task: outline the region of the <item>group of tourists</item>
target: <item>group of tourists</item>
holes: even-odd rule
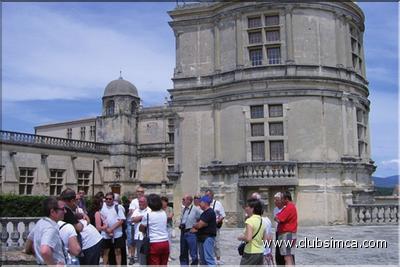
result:
[[[251,196],[247,201],[244,208],[246,217],[244,233],[237,238],[242,242],[238,248],[238,253],[243,256],[239,265],[275,265],[272,253],[272,240],[273,240],[271,220],[267,217],[262,217],[264,208],[264,204],[259,193],[255,192]],[[276,232],[275,239],[282,244],[276,246],[275,255],[275,259],[276,265],[283,265],[290,266],[295,264],[294,251],[296,244],[297,222],[297,210],[292,201],[290,192],[279,192],[274,195],[275,207],[273,211],[274,220],[276,223]]]
[[[167,197],[154,194],[145,195],[145,189],[139,186],[136,191],[136,197],[129,196],[128,203],[122,204],[118,194],[98,192],[93,198],[89,210],[86,206],[83,192],[76,193],[71,189],[64,190],[58,198],[48,197],[42,202],[44,218],[40,219],[29,234],[25,249],[35,255],[38,264],[51,265],[99,265],[102,257],[102,265],[122,265],[138,263],[142,265],[167,265],[169,261],[174,260],[171,256],[171,243],[174,225],[174,214]],[[179,261],[181,265],[207,265],[214,266],[223,264],[221,257],[220,229],[226,216],[223,206],[220,201],[214,199],[214,191],[207,190],[202,194],[184,195],[182,199],[182,208],[180,217],[176,218],[180,231],[180,250]],[[244,208],[246,216],[244,232],[237,239],[243,243],[239,246],[239,253],[242,257],[240,265],[260,265],[273,262],[272,251],[266,244],[273,239],[271,221],[266,217],[262,217],[264,204],[259,193],[253,193]],[[274,219],[277,224],[276,240],[295,240],[297,229],[297,213],[289,192],[274,195],[275,204]],[[275,258],[277,265],[294,265],[294,247],[282,247],[276,249]]]

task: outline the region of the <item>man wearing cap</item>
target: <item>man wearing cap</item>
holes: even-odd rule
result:
[[[217,231],[215,241],[215,252],[218,266],[223,264],[223,262],[221,259],[221,254],[220,233],[220,228],[222,227],[223,221],[226,216],[222,203],[214,198],[214,194],[213,190],[209,189],[208,188],[205,192],[205,196],[206,195],[210,198],[212,202],[210,206],[214,211],[216,215]]]
[[[200,206],[204,213],[201,214],[199,222],[196,223],[191,230],[192,233],[197,233],[198,246],[200,257],[200,265],[209,265],[214,266],[216,265],[214,248],[215,246],[215,238],[217,230],[216,215],[214,211],[210,206],[212,199],[208,196],[203,196],[200,200]]]

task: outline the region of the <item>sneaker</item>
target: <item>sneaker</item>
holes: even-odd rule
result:
[[[127,264],[132,265],[135,263],[135,259],[132,257],[129,258],[129,263]]]
[[[217,260],[217,265],[223,265],[225,263],[221,260]]]

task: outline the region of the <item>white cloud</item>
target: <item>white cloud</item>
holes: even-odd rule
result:
[[[108,82],[118,77],[120,69],[124,78],[135,84],[139,91],[165,92],[172,87],[171,79],[173,70],[174,58],[174,50],[168,51],[162,51],[170,48],[164,43],[161,47],[156,30],[150,31],[144,27],[133,32],[128,35],[116,29],[85,23],[72,16],[61,15],[54,11],[37,7],[28,8],[13,8],[13,12],[4,12],[3,21],[3,100],[70,99],[75,99],[86,97],[96,98],[102,95],[104,89]],[[171,30],[171,40],[173,44],[173,34]]]
[[[390,159],[392,160],[387,160],[380,162],[384,165],[390,165],[394,164],[399,165],[400,163],[400,159]]]

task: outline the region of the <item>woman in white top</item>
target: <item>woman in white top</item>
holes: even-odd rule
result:
[[[147,265],[162,265],[166,266],[168,262],[169,254],[169,247],[167,225],[167,216],[162,207],[161,197],[155,194],[150,194],[147,199],[148,206],[152,211],[148,215],[143,217],[142,222],[140,229],[143,232],[147,233],[147,223],[149,227],[148,231],[150,240],[150,248],[147,260]]]
[[[66,255],[68,256],[67,263],[70,264],[72,259],[77,259],[76,257],[80,254],[81,250],[77,237],[77,234],[75,229],[73,225],[65,222],[63,221],[58,221],[59,229],[60,236],[63,243],[65,249],[68,253],[70,255]]]

